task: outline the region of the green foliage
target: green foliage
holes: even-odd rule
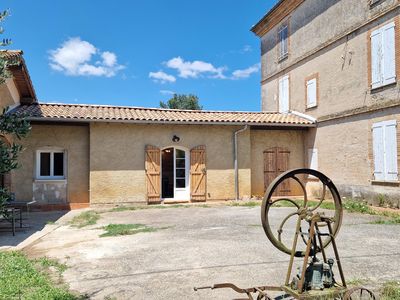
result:
[[[390,282],[386,282],[381,289],[381,300],[393,300],[400,299],[400,282],[398,281],[388,281]]]
[[[197,96],[191,94],[187,95],[184,95],[174,94],[174,96],[166,102],[160,101],[160,107],[163,108],[172,109],[193,110],[202,110],[202,106],[199,104],[199,100]]]
[[[349,286],[360,286],[364,285],[369,281],[366,279],[357,278],[353,278],[351,279],[346,279],[346,284]]]
[[[54,267],[59,273],[63,273],[67,268],[67,265],[59,262],[57,260],[46,257],[43,257],[36,260],[34,261],[38,263],[43,267],[45,268]]]
[[[390,225],[400,225],[400,215],[393,215],[388,218],[382,218],[375,221],[370,224],[373,224]]]
[[[343,207],[344,209],[349,212],[353,213],[372,214],[372,215],[375,214],[375,213],[369,205],[361,201],[359,201],[350,199],[345,201],[344,200]]]
[[[92,211],[86,211],[76,216],[70,221],[70,225],[78,228],[82,228],[88,226],[96,224],[99,219],[100,219],[100,215],[96,212]]]
[[[86,298],[75,295],[69,292],[65,286],[57,286],[52,282],[47,274],[38,270],[38,266],[34,264],[38,262],[29,260],[26,256],[19,252],[0,252],[0,300],[18,299],[31,300],[35,300],[39,299],[48,300],[56,299],[61,300],[69,300],[86,299]]]
[[[383,206],[387,205],[388,201],[387,200],[387,196],[383,194],[379,194],[377,197],[378,202],[378,206],[381,207],[385,207]]]
[[[1,57],[0,58],[0,84],[4,84],[6,79],[11,77],[11,75],[9,71],[8,70],[8,66],[10,63],[9,61]],[[9,15],[9,10],[5,10],[0,12],[0,23],[4,22],[5,20]],[[7,46],[11,44],[11,40],[6,38],[1,40],[0,41],[0,47],[2,47]],[[4,34],[4,29],[1,25],[0,28],[0,34]]]
[[[100,235],[100,237],[110,237],[114,236],[131,235],[143,232],[153,232],[159,230],[156,228],[151,227],[141,224],[109,224],[103,228],[106,232]]]
[[[18,157],[23,148],[21,145],[14,143],[8,144],[3,140],[6,136],[13,140],[25,137],[29,132],[31,128],[30,125],[25,116],[7,114],[7,108],[4,108],[0,113],[0,177],[19,167],[18,161]],[[7,67],[10,65],[15,64],[15,62],[0,56],[0,85],[5,83],[6,79],[12,77]],[[5,202],[11,198],[10,191],[3,187],[0,187],[0,214],[4,214],[4,208]],[[7,9],[6,11],[0,12],[0,23],[4,21],[10,13]],[[12,40],[4,39],[0,42],[0,46],[6,46],[10,44]],[[0,27],[0,34],[4,33],[4,29]]]
[[[234,201],[236,202],[232,202],[228,205],[236,207],[254,207],[261,206],[262,202],[260,201],[245,201],[247,202],[239,201]]]
[[[201,206],[201,205],[196,206],[192,206],[179,204],[174,204],[176,205],[159,205],[139,206],[123,206],[115,207],[110,210],[110,212],[116,212],[131,211],[149,209],[164,209],[181,208],[200,207],[206,208],[209,207],[205,205]]]

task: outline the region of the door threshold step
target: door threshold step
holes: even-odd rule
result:
[[[179,204],[190,203],[190,200],[167,200],[163,201],[163,204]]]

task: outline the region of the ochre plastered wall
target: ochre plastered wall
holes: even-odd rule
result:
[[[316,130],[310,130],[306,137],[305,146],[306,154],[308,149],[313,148],[318,148],[318,159],[319,170],[326,174],[339,188],[343,195],[359,198],[363,198],[375,200],[378,194],[383,194],[389,197],[399,199],[400,193],[400,188],[399,184],[390,184],[374,182],[373,173],[374,163],[373,156],[372,133],[372,127],[373,123],[389,120],[396,120],[400,123],[400,108],[398,107],[367,114],[362,114],[338,120],[337,119],[320,123]],[[398,160],[398,166],[400,166],[400,131],[398,126],[397,142]]]
[[[368,107],[390,103],[398,99],[398,87],[394,85],[371,91],[369,80],[370,73],[368,49],[370,45],[368,41],[370,32],[381,25],[398,19],[397,13],[393,12],[344,38],[289,69],[280,75],[290,75],[290,110],[302,112],[314,117],[319,118],[363,107]],[[275,76],[262,84],[263,110],[275,110],[278,106],[278,83],[280,76]],[[305,79],[318,72],[318,91],[320,100],[317,107],[307,110],[305,100],[306,94]],[[396,28],[399,32],[400,28]]]
[[[41,125],[33,124],[32,129],[28,137],[20,141],[25,149],[21,154],[19,160],[21,167],[13,172],[12,177],[12,188],[16,195],[16,199],[22,201],[33,200],[33,186],[43,185],[44,181],[36,181],[35,176],[36,150],[48,147],[57,147],[66,151],[67,161],[66,200],[69,203],[89,203],[89,126],[48,125]],[[58,204],[61,202],[56,199],[41,199],[37,196],[37,204]],[[54,188],[61,188],[65,185],[57,181]],[[52,184],[51,180],[44,182],[50,187]]]
[[[144,166],[145,146],[151,145],[163,148],[170,146],[178,146],[190,149],[196,146],[206,145],[207,191],[207,200],[234,199],[234,177],[233,132],[244,127],[240,126],[179,125],[145,124],[92,123],[90,129],[90,179],[91,203],[146,202],[146,187]],[[249,197],[251,193],[251,178],[250,163],[251,159],[250,140],[250,130],[239,134],[239,176],[240,180],[239,189],[241,197]],[[180,137],[180,143],[173,143],[172,138],[175,134]]]
[[[349,31],[366,23],[381,15],[385,11],[392,9],[398,5],[398,0],[391,0],[379,1],[376,5],[370,6],[370,0],[334,0],[330,1],[308,0],[301,3],[299,6],[295,5],[295,11],[289,8],[267,25],[276,25],[272,28],[268,28],[268,31],[261,37],[262,67],[262,81],[266,80],[270,77],[320,49],[331,43],[341,36],[345,36]],[[277,34],[282,23],[289,21],[290,30],[290,46],[288,58],[282,61],[278,60],[276,55],[279,41],[276,38]],[[287,1],[293,4],[297,1]]]
[[[306,131],[300,130],[251,130],[251,171],[252,195],[257,196],[263,196],[264,192],[264,157],[263,152],[270,148],[279,147],[288,149],[290,152],[289,169],[300,168],[304,167],[304,138]],[[298,192],[296,186],[292,187]]]

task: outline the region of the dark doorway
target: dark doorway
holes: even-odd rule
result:
[[[162,151],[162,198],[174,198],[174,148],[167,148]]]

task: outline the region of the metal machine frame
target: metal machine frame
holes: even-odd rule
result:
[[[345,279],[335,239],[338,233],[342,223],[343,211],[341,199],[338,190],[330,179],[319,171],[308,169],[295,169],[283,173],[272,182],[265,193],[261,210],[261,219],[264,230],[268,238],[275,247],[290,256],[285,283],[281,286],[262,286],[243,289],[231,283],[225,283],[195,288],[195,292],[201,289],[214,289],[229,288],[240,294],[245,294],[249,300],[273,300],[272,296],[266,293],[270,291],[282,292],[287,296],[301,300],[324,299],[341,299],[345,300],[364,299],[376,299],[373,293],[364,287],[348,288]],[[307,290],[305,286],[307,268],[310,264],[310,257],[314,261],[318,260],[316,255],[321,254],[324,263],[328,262],[325,249],[332,244],[336,264],[340,274],[341,284],[335,281],[333,286],[319,290]],[[280,201],[284,201],[290,204],[298,210],[284,218],[277,231],[277,237],[273,232],[269,223],[269,213],[272,206]],[[280,198],[276,195],[279,185],[286,180],[291,180],[299,184],[303,192],[303,202],[301,203],[286,196]],[[309,177],[319,180],[322,184],[322,191],[316,206],[310,206],[306,188],[303,182]],[[283,227],[290,218],[297,216],[296,228],[292,246],[289,248],[282,240]],[[303,258],[302,268],[297,283],[290,283],[295,257]],[[334,217],[327,217],[321,209],[321,204],[325,201],[331,201],[334,206]],[[306,245],[306,249],[302,251],[296,250],[300,236]],[[309,224],[307,232],[301,231],[304,223]],[[327,191],[329,191],[331,199],[326,200]],[[327,232],[322,232],[321,227],[327,228]]]

